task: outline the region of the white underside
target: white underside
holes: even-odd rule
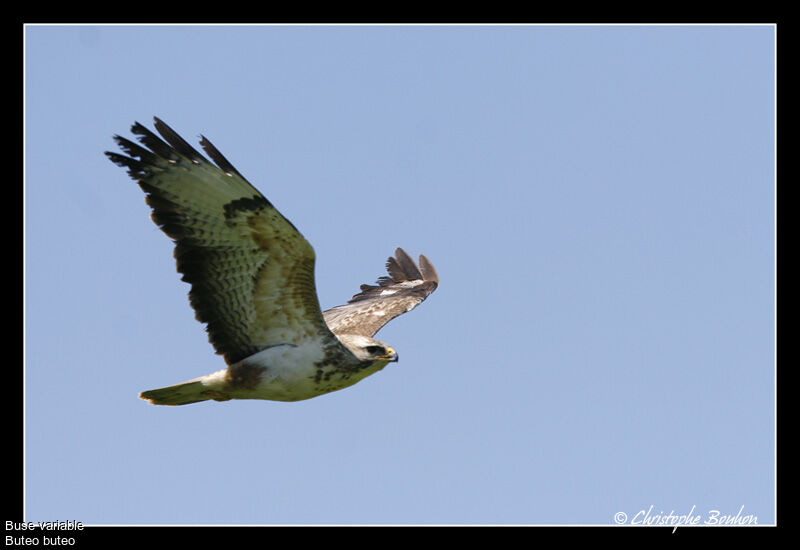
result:
[[[281,345],[263,350],[243,360],[240,364],[252,365],[265,368],[257,385],[251,389],[233,389],[228,386],[227,369],[219,371],[200,378],[199,381],[212,392],[218,392],[233,399],[261,399],[283,401],[297,401],[311,398],[352,385],[383,368],[388,361],[379,361],[364,369],[353,372],[332,372],[326,378],[315,365],[324,358],[324,350],[314,342],[299,346]],[[333,368],[327,367],[326,375]]]

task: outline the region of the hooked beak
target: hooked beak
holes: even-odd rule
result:
[[[399,360],[399,356],[393,348],[389,347],[387,347],[387,354],[383,356],[380,357],[380,359],[389,361],[390,362],[396,362]]]

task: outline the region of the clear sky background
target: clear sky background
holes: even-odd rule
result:
[[[237,27],[35,26],[25,30],[25,511],[27,520],[70,520],[93,524],[613,524],[617,512],[663,514],[755,514],[760,524],[775,522],[775,371],[775,28],[770,26],[281,26]],[[295,224],[316,249],[318,294],[323,309],[338,305],[383,273],[384,262],[397,246],[431,258],[442,285],[422,306],[384,327],[378,336],[398,349],[401,361],[347,389],[304,402],[234,401],[159,408],[137,398],[138,392],[187,380],[225,367],[190,308],[172,257],[172,244],[151,222],[141,189],[103,155],[135,120],[151,126],[155,114],[194,144],[202,133]]]

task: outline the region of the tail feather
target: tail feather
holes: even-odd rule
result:
[[[151,404],[172,406],[189,404],[208,400],[213,398],[209,395],[208,388],[199,380],[195,380],[157,389],[141,392],[139,397],[143,399],[149,400]]]

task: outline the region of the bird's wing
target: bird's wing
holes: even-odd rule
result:
[[[234,168],[206,138],[201,136],[201,146],[216,165],[210,162],[157,117],[154,125],[161,138],[137,122],[131,128],[141,145],[119,136],[113,137],[124,154],[105,152],[112,161],[125,168],[147,195],[146,201],[152,208],[152,219],[175,243],[174,257],[183,280],[191,285],[189,298],[198,320],[207,324],[209,340],[230,365],[271,345],[298,344],[312,338],[335,339],[324,322],[316,293],[314,275],[315,254],[310,244],[278,210]]]
[[[438,286],[439,280],[436,271],[430,261],[423,255],[419,255],[419,267],[403,249],[397,248],[394,257],[389,257],[386,266],[389,277],[384,276],[379,278],[376,285],[361,284],[361,292],[353,297],[347,304],[335,307],[324,312],[324,317],[330,329],[336,334],[358,334],[371,337],[387,323],[394,318],[414,308],[427,298]]]

